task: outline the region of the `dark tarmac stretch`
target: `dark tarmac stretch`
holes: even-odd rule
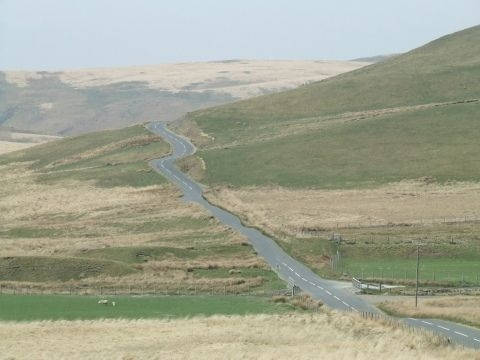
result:
[[[257,253],[265,259],[280,278],[299,287],[314,298],[320,300],[333,309],[360,312],[381,313],[378,309],[361,297],[350,291],[338,287],[335,282],[323,279],[314,273],[307,267],[287,254],[274,240],[263,234],[259,230],[243,225],[238,217],[220,208],[214,206],[204,199],[202,187],[180,171],[175,165],[175,161],[195,153],[196,149],[189,141],[167,129],[163,123],[151,123],[146,127],[152,132],[161,136],[171,145],[172,154],[163,158],[151,161],[151,166],[157,171],[182,189],[186,201],[199,203],[221,222],[247,237]],[[454,342],[470,347],[480,348],[480,330],[478,329],[441,320],[407,318],[403,321],[412,326],[428,329],[438,334],[446,336]]]

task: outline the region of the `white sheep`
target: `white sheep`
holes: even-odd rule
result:
[[[108,302],[110,302],[106,299],[101,299],[103,300],[100,300],[99,299],[98,304],[108,305]]]

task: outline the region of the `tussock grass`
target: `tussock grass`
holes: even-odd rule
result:
[[[412,298],[407,299],[388,301],[380,303],[379,307],[383,310],[395,316],[409,317],[432,318],[448,320],[478,327],[480,327],[480,299],[476,296],[455,296],[451,297],[442,297],[428,298],[424,299],[420,298],[419,303],[416,309]]]
[[[315,314],[232,316],[219,316],[172,320],[137,320],[67,321],[20,323],[3,323],[0,327],[0,350],[5,357],[30,358],[32,349],[40,356],[50,358],[90,359],[115,358],[157,358],[182,359],[186,358],[209,359],[242,358],[247,359],[290,359],[295,358],[310,359],[327,358],[350,359],[367,359],[387,357],[391,359],[477,359],[476,351],[446,346],[437,339],[427,334],[413,333],[384,322],[366,320],[351,314],[326,313]]]
[[[454,183],[446,184],[430,183],[425,178],[411,181],[404,181],[370,189],[323,190],[319,189],[292,189],[280,187],[245,187],[239,188],[223,187],[213,188],[207,195],[209,199],[236,212],[249,221],[271,231],[285,233],[289,235],[299,236],[311,229],[325,230],[350,227],[359,227],[434,224],[438,224],[449,221],[475,220],[480,219],[480,186],[476,183]]]

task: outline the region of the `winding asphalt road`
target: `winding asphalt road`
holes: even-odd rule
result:
[[[243,225],[238,217],[222,209],[211,204],[204,199],[202,187],[180,171],[175,165],[176,160],[195,153],[196,149],[189,141],[167,129],[163,123],[151,123],[146,127],[154,133],[159,135],[171,145],[172,154],[163,158],[151,161],[150,165],[157,171],[182,189],[185,200],[198,203],[205,208],[222,223],[237,231],[247,237],[253,246],[256,252],[266,260],[279,277],[293,285],[297,286],[314,298],[320,300],[331,308],[344,311],[367,312],[379,314],[379,310],[359,296],[344,288],[338,287],[338,283],[321,278],[302,263],[296,260],[286,253],[274,240],[255,229]],[[430,319],[420,319],[406,318],[405,322],[414,327],[426,329],[449,338],[454,342],[470,347],[480,348],[480,330],[450,322]]]

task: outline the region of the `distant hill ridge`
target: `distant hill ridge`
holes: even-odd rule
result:
[[[57,135],[72,135],[105,129],[119,128],[152,120],[172,121],[191,111],[296,87],[305,83],[316,81],[364,66],[367,63],[346,61],[299,61],[229,60],[221,62],[199,62],[118,68],[76,69],[55,72],[35,71],[18,71],[0,72],[0,125]]]

